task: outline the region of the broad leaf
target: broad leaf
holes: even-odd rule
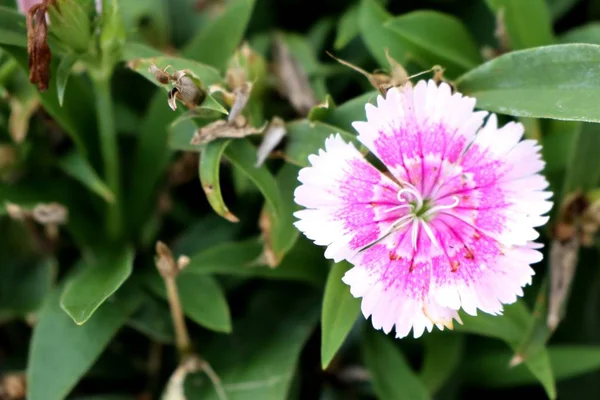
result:
[[[416,11],[390,19],[384,26],[395,33],[398,41],[405,47],[405,53],[400,60],[405,60],[409,57],[415,60],[421,67],[430,68],[437,64],[441,65],[449,77],[454,77],[465,71],[477,66],[481,62],[481,57],[474,41],[461,21],[452,16],[432,11]]]
[[[476,68],[461,77],[455,83],[461,93],[477,98],[477,107],[500,113],[517,116],[600,122],[600,109],[594,105],[600,101],[600,72],[596,67],[600,61],[600,46],[585,44],[566,44],[549,46],[514,52],[503,55]]]
[[[90,263],[83,261],[77,265],[78,272],[67,284],[61,298],[61,306],[78,325],[84,324],[92,315],[125,281],[131,274],[133,267],[134,252],[131,247],[117,252],[107,251],[98,255],[98,258]]]
[[[139,305],[141,298],[136,291],[120,293],[103,307],[84,326],[77,326],[69,316],[64,313],[59,304],[60,290],[58,289],[48,297],[44,306],[38,316],[38,321],[34,328],[27,366],[27,399],[34,400],[62,400],[95,362],[116,333],[126,322],[128,318]]]
[[[492,10],[503,13],[503,20],[509,42],[510,49],[514,50],[518,50],[552,44],[554,41],[549,10],[544,0],[486,0]]]

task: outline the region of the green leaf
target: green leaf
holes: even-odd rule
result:
[[[552,44],[554,40],[552,29],[552,23],[549,10],[544,0],[487,0],[489,7],[496,12],[503,10],[503,18],[511,50],[518,50]]]
[[[72,69],[74,65],[78,60],[78,56],[73,54],[69,54],[62,57],[57,69],[57,75],[56,80],[58,100],[60,106],[63,107],[64,95],[70,74]]]
[[[318,153],[318,150],[324,148],[325,141],[330,135],[339,133],[346,142],[352,142],[360,149],[360,145],[355,135],[351,134],[336,127],[320,122],[311,122],[307,120],[297,120],[286,125],[287,134],[286,135],[287,141],[285,149],[285,158],[287,162],[302,167],[308,166],[308,156],[312,154]]]
[[[77,265],[78,272],[67,284],[61,298],[61,306],[79,326],[84,324],[97,310],[127,279],[131,274],[133,267],[134,251],[130,248],[117,252],[107,252],[99,254],[98,258],[90,263],[83,261]]]
[[[24,16],[15,10],[0,6],[0,44],[15,46],[26,47],[27,45],[26,21]]]
[[[374,330],[369,326],[364,332],[364,336],[362,342],[362,350],[366,366],[370,372],[373,385],[378,399],[383,400],[401,400],[405,399],[409,400],[430,399],[427,390],[411,368],[399,348],[395,346],[391,339],[382,333]]]
[[[72,177],[88,188],[94,193],[98,195],[108,202],[110,203],[114,202],[114,195],[110,189],[99,176],[87,160],[77,151],[72,151],[61,158],[58,163],[59,167],[68,175]]]
[[[510,346],[513,351],[517,352],[520,346],[530,333],[533,326],[534,321],[523,302],[519,301],[504,308],[504,314],[501,316],[494,316],[486,314],[482,314],[477,316],[461,316],[464,325],[455,325],[455,331],[473,333],[502,340]],[[543,385],[547,393],[550,398],[555,398],[556,392],[552,371],[549,362],[547,352],[544,346],[536,348],[536,351],[528,355],[524,362],[529,369],[538,379]]]
[[[175,339],[169,306],[164,302],[150,295],[147,295],[139,308],[131,316],[126,324],[152,339],[160,343],[167,344],[175,344]]]
[[[212,84],[219,82],[221,79],[219,72],[214,68],[208,65],[188,59],[176,57],[160,56],[161,57],[140,58],[131,60],[128,64],[129,68],[143,76],[148,80],[158,86],[163,86],[166,90],[170,90],[169,85],[161,85],[149,71],[150,65],[154,63],[158,68],[163,69],[170,65],[173,71],[182,70],[186,69],[192,72],[199,80],[203,87],[207,87]],[[164,106],[168,107],[165,97],[165,102]]]
[[[64,94],[64,103],[62,108],[58,101],[57,79],[50,79],[49,88],[43,92],[37,92],[43,107],[50,115],[70,136],[80,153],[87,157],[91,157],[94,149],[98,149],[97,140],[95,107],[91,89],[84,78],[80,76],[71,76],[69,85]],[[24,71],[29,71],[27,50],[20,47],[3,46],[3,49],[13,57]],[[51,76],[57,76],[57,62],[52,61],[51,66]]]
[[[57,264],[55,259],[51,258],[44,259],[33,263],[25,262],[20,262],[14,259],[14,249],[12,249],[10,259],[0,261],[0,310],[0,314],[5,314],[19,316],[23,316],[29,313],[37,311],[40,307],[46,295],[51,291],[53,280],[57,271]]]
[[[140,303],[141,297],[137,296],[135,292],[126,292],[122,291],[103,307],[84,326],[77,326],[68,315],[64,313],[59,304],[60,290],[58,289],[50,295],[38,316],[38,321],[34,328],[27,366],[27,399],[34,400],[62,400],[91,367],[117,332],[126,322],[128,318]]]
[[[419,375],[421,380],[432,395],[439,391],[455,372],[461,361],[464,345],[464,336],[448,332],[436,332],[425,337],[425,354],[422,368]]]
[[[298,184],[298,178],[299,168],[290,164],[285,164],[279,171],[276,177],[276,180],[282,196],[282,208],[281,215],[278,219],[275,211],[271,205],[267,203],[264,209],[267,214],[269,227],[265,240],[268,244],[267,247],[274,257],[275,266],[279,264],[283,258],[294,245],[299,237],[299,232],[294,225],[295,220],[293,213],[301,208],[294,202],[294,192]]]
[[[294,247],[286,255],[279,266],[271,269],[258,260],[263,248],[261,241],[257,239],[250,239],[245,241],[220,244],[192,256],[190,263],[183,271],[181,275],[194,274],[220,274],[250,277],[257,277],[281,280],[296,280],[303,281],[320,286],[325,281],[327,273],[327,262],[322,255],[322,251],[314,246],[306,239],[300,237]]]
[[[243,318],[234,322],[234,334],[229,336],[218,336],[207,342],[199,351],[211,365],[219,377],[229,400],[242,400],[261,399],[286,400],[303,345],[313,330],[318,319],[320,292],[288,285],[273,289],[263,289],[250,298]],[[210,382],[203,375],[188,377],[186,384],[186,397],[190,400],[215,400],[219,399]]]
[[[495,316],[484,313],[480,313],[476,316],[461,314],[462,324],[454,324],[455,331],[472,333],[502,340],[511,346],[516,347],[527,333],[531,322],[531,316],[525,305],[520,301],[504,307],[503,315],[499,316]]]
[[[309,121],[322,121],[326,119],[334,111],[336,106],[331,96],[327,95],[322,103],[318,104],[311,109],[307,117]]]
[[[510,387],[535,384],[537,380],[533,374],[522,364],[510,369],[509,364],[512,355],[505,351],[491,351],[484,354],[479,354],[467,360],[462,373],[469,383],[479,386],[494,387]],[[557,381],[564,380],[597,370],[600,366],[600,347],[594,346],[555,345],[548,348],[549,361]]]
[[[401,60],[407,60],[407,53],[424,68],[431,68],[438,63],[445,69],[445,73],[452,77],[458,76],[459,74],[476,66],[480,63],[481,57],[474,41],[460,20],[448,15],[432,11],[415,11],[392,19],[385,23],[385,27],[394,32],[398,41],[402,43],[406,50]]]
[[[404,63],[407,50],[403,43],[398,40],[397,34],[384,27],[385,23],[393,18],[376,0],[362,0],[359,9],[358,22],[361,36],[368,50],[380,66],[387,68],[389,65],[385,52],[385,48],[389,49],[390,55],[399,62]]]
[[[347,101],[334,109],[329,113],[324,121],[326,123],[337,127],[348,132],[355,132],[352,123],[356,121],[366,121],[366,112],[365,107],[367,103],[375,104],[378,94],[376,91],[371,91]]]
[[[224,153],[226,158],[238,169],[246,175],[255,185],[258,188],[274,211],[277,219],[281,219],[284,206],[281,193],[276,181],[265,165],[259,167],[255,167],[257,151],[255,147],[246,139],[240,139],[238,140],[233,140],[226,148]]]
[[[199,61],[212,66],[220,70],[224,70],[228,61],[232,56],[240,43],[253,10],[254,4],[254,0],[241,0],[230,3],[229,7],[217,18],[209,23],[194,37],[189,42],[185,47],[183,53],[185,57]]]
[[[501,56],[478,67],[459,78],[455,83],[461,93],[477,98],[477,107],[500,113],[517,116],[600,122],[600,109],[594,105],[600,101],[600,72],[596,67],[600,59],[600,46],[585,44],[566,44],[549,46],[509,53]]]
[[[334,43],[334,48],[339,50],[345,47],[359,34],[359,5],[357,4],[348,8],[341,16],[338,23],[336,37]]]
[[[238,222],[239,220],[228,208],[223,199],[220,186],[220,167],[223,154],[226,148],[231,142],[231,140],[218,139],[205,145],[201,151],[199,166],[199,175],[202,186],[208,201],[211,206],[216,213],[231,222]]]
[[[546,0],[550,13],[552,17],[555,21],[559,19],[567,13],[573,6],[579,2],[579,0]]]
[[[563,188],[563,195],[579,190],[586,192],[591,190],[597,188],[600,183],[600,167],[595,160],[596,158],[594,150],[600,146],[600,130],[597,124],[583,124],[581,129],[577,131],[572,139],[573,141],[571,151],[568,156],[569,160],[567,166]]]
[[[559,42],[567,44],[568,43],[582,43],[595,44],[600,45],[600,23],[593,22],[575,28],[566,32],[566,33],[559,37]]]
[[[325,370],[344,341],[360,312],[360,299],[353,297],[348,286],[342,282],[342,278],[347,271],[353,267],[347,262],[341,262],[333,265],[328,277],[324,293],[321,322],[321,365]]]
[[[176,281],[179,295],[184,313],[195,322],[204,327],[214,331],[227,333],[231,332],[231,319],[228,305],[224,294],[221,288],[215,279],[209,275],[181,274]],[[151,289],[157,294],[166,299],[167,294],[164,282],[158,273],[153,273],[147,281]]]

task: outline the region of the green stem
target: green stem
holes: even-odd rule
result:
[[[104,70],[100,72],[92,75],[95,88],[97,119],[99,130],[100,144],[104,170],[104,176],[107,184],[115,196],[115,201],[107,205],[107,231],[110,239],[117,239],[121,233],[122,223],[120,207],[120,190],[119,173],[120,167],[117,140],[117,136],[114,119],[114,111],[112,105],[112,100],[110,82],[111,73],[108,73]]]

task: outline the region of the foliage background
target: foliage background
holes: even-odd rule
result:
[[[11,0],[2,0],[0,11],[0,369],[0,397],[7,397],[22,383],[30,400],[159,398],[179,362],[165,289],[154,263],[156,240],[166,242],[177,256],[187,254],[192,260],[176,281],[196,353],[211,363],[230,399],[446,399],[519,396],[538,398],[597,398],[600,393],[600,261],[594,239],[581,249],[565,315],[556,332],[548,332],[546,319],[552,276],[564,273],[565,265],[545,261],[535,266],[537,276],[522,301],[506,308],[504,317],[468,317],[452,332],[434,332],[419,339],[396,340],[372,329],[340,280],[348,265],[333,265],[291,226],[297,172],[333,131],[352,139],[351,121],[364,119],[364,104],[377,94],[366,78],[326,56],[326,50],[368,71],[389,68],[385,48],[413,74],[439,64],[459,90],[478,98],[478,106],[524,122],[528,137],[540,140],[556,203],[551,222],[541,231],[547,254],[561,245],[551,234],[561,219],[558,205],[569,194],[579,190],[593,202],[599,181],[600,63],[600,0],[508,0],[348,1],[255,0],[203,1],[130,0],[104,1],[104,16],[91,19],[89,48],[74,50],[52,38],[53,62],[50,90],[40,93],[28,82],[25,21]],[[149,56],[160,67],[190,68],[206,85],[223,82],[242,39],[255,51],[250,60],[237,53],[256,84],[245,113],[255,127],[277,115],[285,120],[287,136],[263,167],[254,167],[260,135],[197,146],[189,145],[195,126],[224,116],[212,111],[199,120],[186,119],[182,105],[176,113],[167,107],[167,94],[147,72]],[[307,115],[297,111],[276,88],[273,42],[279,37],[308,76],[317,104]],[[67,207],[70,216],[54,241],[38,223],[10,218],[6,201],[27,210],[40,203],[57,202]],[[205,374],[195,371],[184,380],[187,399],[219,398]],[[265,210],[271,229],[261,233],[258,216]],[[263,256],[266,245],[278,265],[270,268]],[[496,36],[498,11],[503,13],[504,34]],[[222,218],[228,209],[240,219],[237,224]],[[512,369],[508,363],[518,353],[525,361]],[[58,93],[65,90],[61,107]]]

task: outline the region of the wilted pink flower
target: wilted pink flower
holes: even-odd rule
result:
[[[374,327],[389,333],[394,325],[397,337],[407,336],[412,327],[415,338],[435,326],[452,328],[453,319],[460,321],[457,311],[462,308],[467,314],[476,315],[477,309],[495,315],[503,313],[503,304],[513,303],[523,294],[522,287],[530,283],[534,272],[529,265],[541,260],[540,246],[532,242],[539,236],[534,228],[545,224],[548,218],[543,216],[552,206],[547,180],[539,174],[544,165],[539,153],[540,148],[534,140],[520,141],[524,130],[521,124],[512,122],[498,129],[496,116],[492,113],[483,126],[487,112],[474,112],[475,99],[452,93],[448,84],[421,81],[414,87],[392,88],[385,99],[379,95],[377,106],[366,105],[367,122],[354,122],[358,138],[388,169],[389,174],[384,174],[367,162],[353,144],[345,143],[339,135],[328,137],[324,150],[308,158],[312,166],[302,169],[298,175],[302,185],[295,190],[295,201],[308,209],[297,212],[296,227],[317,244],[328,246],[324,256],[338,262],[345,259],[355,265],[343,278],[355,297],[362,297],[362,311],[367,319],[370,315]]]

